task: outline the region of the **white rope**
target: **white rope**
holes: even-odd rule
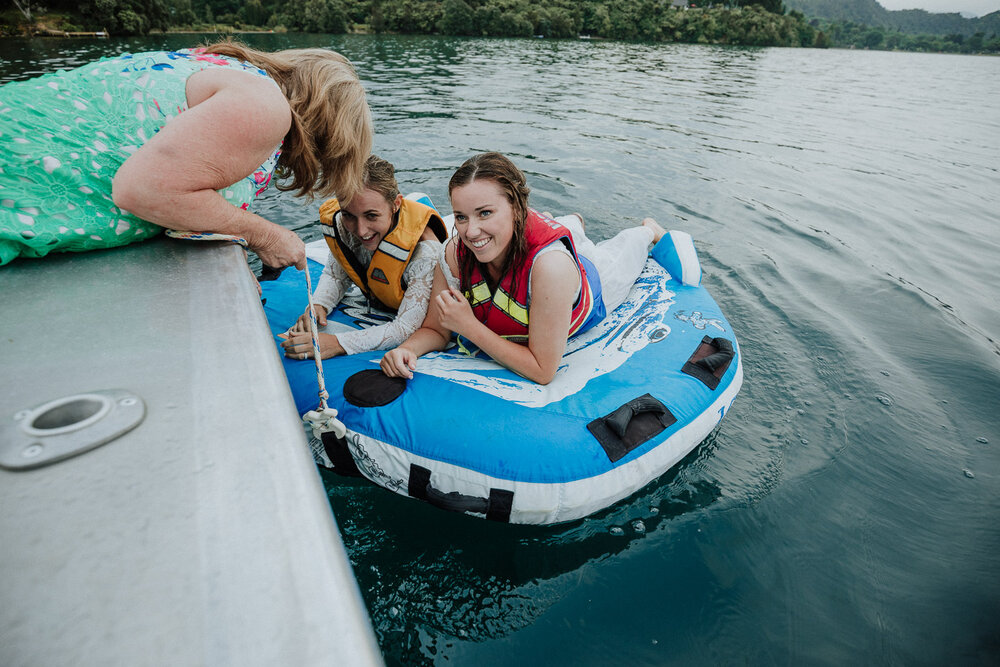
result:
[[[320,349],[318,338],[318,327],[315,307],[312,298],[312,290],[310,274],[307,267],[305,271],[310,319],[310,331],[315,363],[317,371],[317,378],[319,390],[320,408],[323,410],[327,409],[327,400],[329,396],[325,386],[325,379],[322,365]]]
[[[334,432],[337,437],[343,438],[346,434],[346,426],[336,418],[338,413],[335,409],[329,407],[327,403],[329,396],[325,386],[325,380],[318,338],[318,327],[315,306],[312,299],[311,277],[307,266],[305,271],[310,319],[310,329],[315,365],[316,365],[320,404],[318,410],[312,410],[303,415],[303,421],[311,427],[314,437],[321,439],[324,432]]]

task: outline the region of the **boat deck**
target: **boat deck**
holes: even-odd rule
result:
[[[122,388],[141,398],[146,416],[132,431],[85,453],[35,469],[0,469],[0,663],[7,665],[74,664],[228,664],[251,665],[381,664],[381,656],[275,350],[240,248],[230,244],[184,242],[161,238],[115,250],[54,255],[40,260],[18,260],[0,270],[0,448],[9,447],[24,411],[67,395]]]

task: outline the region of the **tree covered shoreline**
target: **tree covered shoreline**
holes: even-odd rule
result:
[[[44,10],[32,0],[15,0],[16,7],[0,14],[0,34],[9,35],[41,32],[106,31],[114,36],[176,31],[229,32],[264,30],[340,34],[352,32],[504,37],[597,38],[629,41],[756,46],[827,48],[831,47],[964,53],[1000,53],[1000,39],[996,34],[946,35],[909,34],[881,26],[808,17],[800,11],[787,11],[781,0],[734,0],[707,2],[696,0],[449,0],[48,0]]]

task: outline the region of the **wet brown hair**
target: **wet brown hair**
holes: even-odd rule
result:
[[[397,181],[394,174],[394,165],[374,154],[369,156],[364,165],[363,174],[363,188],[372,190],[381,194],[390,205],[394,204],[396,198],[400,193]],[[349,205],[350,200],[339,199],[342,207]]]
[[[526,240],[525,233],[528,209],[528,196],[530,192],[523,173],[505,156],[496,152],[488,152],[475,155],[467,160],[453,175],[449,182],[448,188],[450,196],[454,189],[471,183],[477,180],[488,180],[497,184],[513,208],[514,226],[513,235],[500,272],[500,281],[522,260],[526,251]],[[460,289],[465,293],[470,293],[472,272],[478,265],[481,275],[486,279],[492,293],[497,287],[486,267],[459,241],[455,251],[460,271]],[[516,285],[512,285],[512,291],[516,289]]]
[[[371,115],[362,85],[352,64],[343,56],[330,50],[316,48],[263,52],[230,40],[215,43],[204,47],[207,52],[235,58],[252,64],[266,71],[278,85],[288,100],[292,113],[291,127],[285,137],[276,171],[278,178],[288,181],[275,186],[281,190],[296,191],[295,195],[308,197],[336,195],[349,200],[362,188],[364,163],[372,149],[373,131]]]

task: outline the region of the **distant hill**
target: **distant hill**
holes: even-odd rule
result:
[[[874,0],[784,0],[787,10],[799,10],[808,17],[826,19],[837,21],[850,21],[867,25],[885,27],[889,27],[888,11]]]
[[[908,10],[888,11],[875,0],[783,0],[787,10],[799,10],[808,17],[841,22],[848,21],[913,34],[947,35],[956,34],[968,36],[981,32],[988,36],[1000,34],[1000,12],[995,12],[979,18],[966,18],[957,13],[930,13],[923,10]]]

